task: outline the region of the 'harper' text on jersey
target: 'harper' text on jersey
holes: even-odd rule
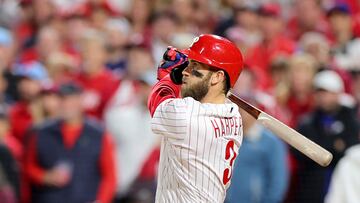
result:
[[[229,118],[211,118],[210,120],[213,127],[215,133],[214,133],[216,138],[225,136],[230,135],[232,135],[237,136],[239,133],[239,129],[241,126],[242,125],[240,119],[242,118],[238,117],[233,117]]]

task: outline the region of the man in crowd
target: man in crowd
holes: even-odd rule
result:
[[[108,135],[100,125],[84,116],[84,110],[82,104],[82,90],[79,86],[70,83],[62,85],[59,89],[59,94],[62,96],[61,107],[62,118],[60,120],[50,121],[39,128],[33,136],[30,141],[29,151],[26,158],[26,172],[31,183],[31,198],[32,202],[68,202],[81,203],[98,201],[104,203],[111,202],[115,189],[115,174],[113,154],[113,147]]]
[[[346,5],[340,4],[334,7],[328,11],[328,18],[330,23],[330,27],[332,30],[333,36],[333,40],[332,51],[334,55],[334,59],[336,63],[339,67],[347,70],[351,70],[359,67],[360,61],[360,55],[358,50],[360,49],[360,39],[355,37],[353,33],[353,20],[349,9]]]
[[[299,132],[328,150],[332,153],[334,157],[330,166],[326,168],[322,168],[309,159],[301,155],[297,156],[299,167],[298,174],[297,174],[299,182],[298,183],[297,202],[323,202],[327,189],[331,173],[337,163],[343,156],[346,149],[359,142],[359,137],[358,139],[360,125],[351,109],[340,104],[339,99],[344,90],[344,85],[339,75],[333,71],[327,70],[319,73],[315,76],[314,81],[315,92],[314,94],[315,110],[306,118],[300,123]]]

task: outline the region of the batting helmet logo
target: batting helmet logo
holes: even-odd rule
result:
[[[193,41],[189,47],[191,48],[194,44],[195,43],[199,41],[199,37],[195,37]]]

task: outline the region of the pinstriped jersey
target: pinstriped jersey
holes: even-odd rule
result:
[[[156,195],[156,202],[167,203],[178,203],[224,202],[227,188],[229,187],[232,174],[232,168],[240,146],[242,141],[242,122],[237,105],[228,100],[223,104],[217,104],[201,103],[190,97],[182,99],[168,99],[164,101],[157,107],[152,119],[151,127],[154,133],[161,135],[162,139],[161,146],[161,151],[158,175],[158,183]]]

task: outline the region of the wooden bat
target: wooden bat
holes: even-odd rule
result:
[[[283,123],[264,112],[260,110],[243,100],[233,93],[231,91],[228,97],[232,102],[236,103],[239,107],[243,109],[256,119],[262,124],[287,143],[298,150],[317,163],[322,166],[325,167],[329,165],[333,157],[333,155],[328,151],[296,131]]]

